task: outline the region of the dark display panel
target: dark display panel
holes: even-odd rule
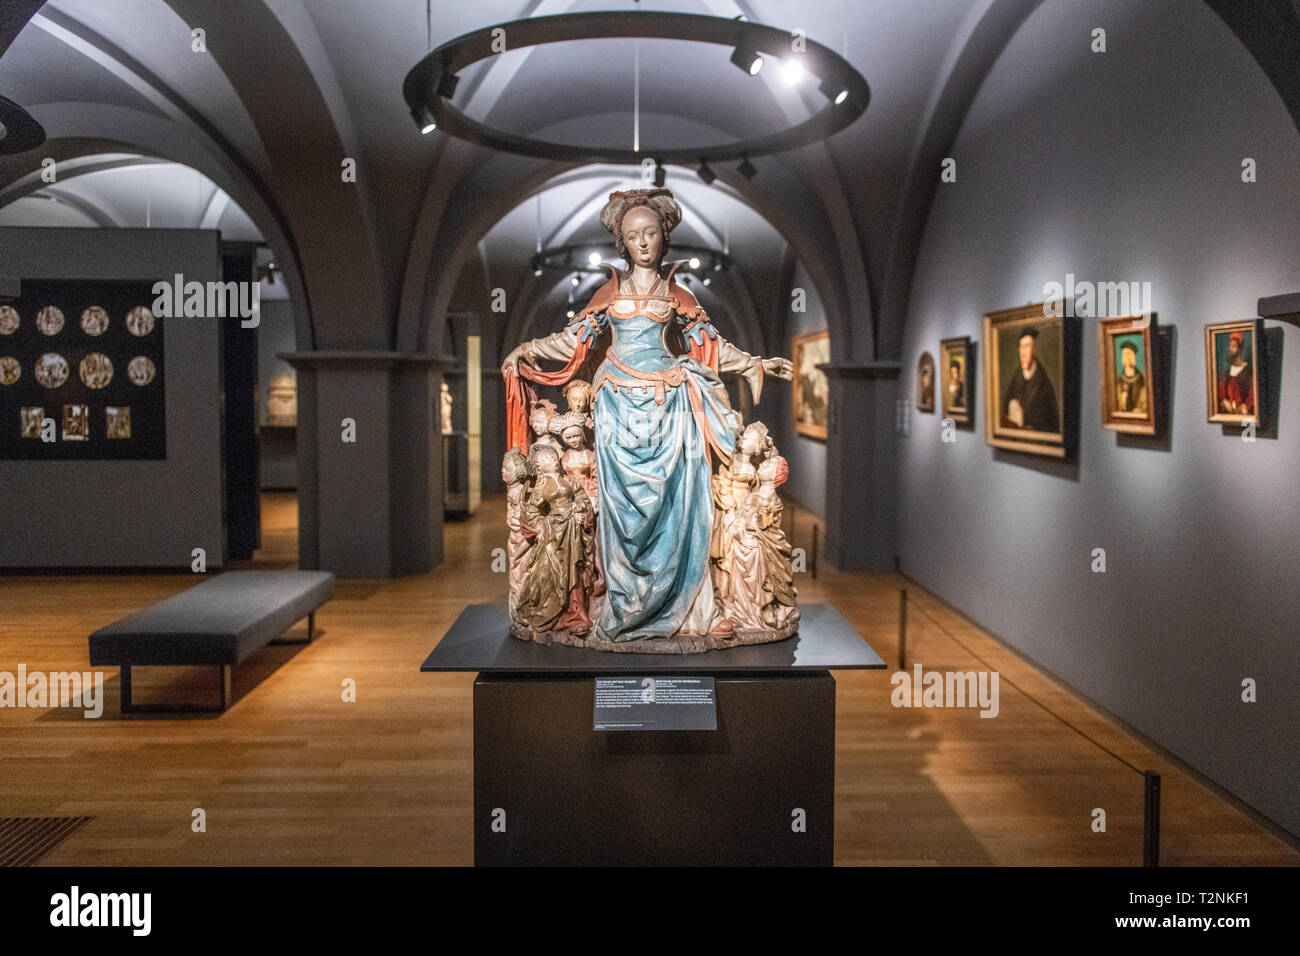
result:
[[[0,308],[0,460],[87,460],[166,459],[166,437],[163,320],[152,315],[153,283],[137,281],[22,281],[22,297]],[[52,432],[48,420],[52,420],[53,441],[42,440]]]

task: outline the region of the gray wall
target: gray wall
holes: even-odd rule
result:
[[[958,162],[958,182],[941,185],[929,220],[913,294],[900,389],[913,396],[917,356],[953,334],[978,338],[982,312],[1042,301],[1043,284],[1072,273],[1084,280],[1151,280],[1158,323],[1175,327],[1171,433],[1166,440],[1122,439],[1100,426],[1096,320],[1082,320],[1081,442],[1077,463],[1058,463],[986,446],[980,402],[975,432],[959,432],[956,444],[941,444],[937,415],[915,415],[911,437],[900,441],[900,553],[904,570],[992,632],[1291,831],[1300,834],[1300,651],[1300,518],[1295,487],[1300,471],[1300,345],[1296,329],[1269,324],[1285,345],[1278,436],[1248,444],[1205,421],[1203,325],[1255,315],[1256,297],[1300,289],[1300,136],[1259,68],[1209,8],[1199,3],[1048,0],[1013,38],[974,103],[951,154]],[[1109,53],[1088,52],[1090,30],[1107,28]],[[1258,183],[1244,184],[1239,177],[1244,156],[1258,161]],[[1259,703],[1241,703],[1241,681],[1258,681]],[[1107,573],[1091,573],[1091,551],[1106,548]],[[987,388],[980,364],[976,396]]]
[[[222,566],[224,549],[218,328],[215,321],[182,318],[165,321],[165,366],[167,454],[166,461],[0,461],[1,514],[0,567],[189,567],[193,547],[205,548],[209,568]],[[187,280],[220,280],[219,234],[213,231],[4,228],[0,230],[0,259],[6,273],[32,279],[116,279],[155,280],[181,273]]]
[[[794,428],[791,383],[774,380],[765,383],[764,399],[756,411],[757,417],[767,423],[782,455],[787,458],[791,476],[782,491],[817,516],[824,518],[826,513],[827,448],[825,442],[799,435]],[[792,336],[828,328],[825,310],[808,274],[801,263],[795,266],[791,287],[806,290],[806,312],[787,311],[785,335],[779,355],[793,357]]]

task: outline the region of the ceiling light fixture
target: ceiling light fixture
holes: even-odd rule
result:
[[[819,90],[836,106],[843,104],[848,99],[849,91],[846,87],[829,79],[823,79],[819,85]]]
[[[784,62],[782,66],[782,76],[787,85],[795,86],[804,78],[805,73],[803,65],[801,61],[797,59],[791,59]]]
[[[702,160],[697,172],[700,178],[705,184],[710,185],[715,181],[716,175],[706,161]]]
[[[411,113],[421,133],[426,135],[437,128],[437,123],[432,113],[428,107],[422,104],[412,108]]]
[[[760,72],[763,66],[763,57],[754,50],[738,46],[730,57],[730,61],[749,76],[755,76]]]
[[[596,276],[607,275],[606,271],[612,265],[630,269],[631,264],[625,260],[606,259],[588,243],[561,245],[541,250],[531,258],[530,267],[534,276],[539,277],[548,272],[556,277],[556,283],[572,292],[586,279]],[[712,248],[674,242],[670,249],[670,259],[684,260],[681,275],[688,275],[686,266],[693,270],[720,273],[731,265],[729,256],[724,252]]]
[[[29,112],[11,100],[0,95],[0,155],[10,155],[28,151],[42,144],[46,137],[45,131]]]
[[[447,42],[428,52],[407,74],[402,93],[421,131],[432,129],[489,149],[551,161],[639,166],[646,155],[654,155],[660,168],[670,163],[698,168],[793,150],[823,141],[854,122],[867,108],[871,91],[863,75],[838,52],[810,38],[797,58],[800,71],[818,80],[829,102],[802,121],[775,132],[722,143],[682,144],[668,149],[637,141],[629,148],[538,139],[491,127],[459,110],[449,98],[457,76],[474,65],[496,58],[500,34],[509,35],[511,51],[553,44],[595,40],[636,39],[711,45],[727,50],[734,65],[753,76],[768,57],[779,63],[790,56],[790,32],[763,24],[702,14],[632,10],[569,13],[534,17],[482,27]],[[427,109],[433,121],[426,119],[420,108]]]
[[[448,99],[453,97],[459,81],[459,77],[455,73],[446,72],[441,74],[434,89],[438,96]]]
[[[744,157],[737,168],[738,172],[747,180],[752,180],[756,174],[757,170],[755,166],[750,161],[748,157]]]

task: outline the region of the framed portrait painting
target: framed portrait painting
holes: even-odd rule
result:
[[[800,434],[823,440],[827,438],[829,402],[829,378],[816,366],[830,362],[830,345],[829,332],[825,330],[792,337],[792,363],[794,367],[793,396],[793,412],[796,431]]]
[[[1125,433],[1155,435],[1157,431],[1157,407],[1158,395],[1153,338],[1154,317],[1127,317],[1102,320],[1099,325],[1101,410],[1103,427]]]
[[[918,362],[917,379],[917,396],[916,405],[918,412],[927,413],[933,413],[935,409],[935,362],[929,351],[923,352]]]
[[[1207,325],[1205,329],[1207,405],[1208,422],[1231,423],[1260,422],[1260,353],[1264,324],[1259,318],[1239,321]]]
[[[1047,456],[1065,458],[1070,450],[1067,436],[1068,412],[1066,398],[1076,360],[1072,331],[1062,316],[1048,314],[1043,303],[990,313],[983,318],[983,346],[985,369],[986,439],[990,445]]]
[[[969,337],[941,339],[938,372],[942,415],[958,425],[970,425],[973,420],[973,368],[971,364],[971,350]]]

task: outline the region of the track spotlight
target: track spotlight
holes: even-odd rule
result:
[[[654,183],[656,187],[664,187],[666,180],[666,171],[662,165],[656,160],[654,176]]]
[[[756,169],[747,157],[744,157],[737,168],[739,173],[747,180],[752,180],[757,171]]]
[[[829,79],[823,79],[819,85],[819,90],[836,105],[840,105],[846,101],[848,97],[848,88]]]
[[[706,277],[702,280],[704,286],[708,287],[711,283],[711,277]]]
[[[757,75],[763,67],[763,57],[755,51],[747,48],[738,46],[734,51],[730,59],[733,64],[751,76]]]
[[[422,134],[428,134],[436,129],[436,122],[430,109],[426,106],[422,104],[411,110],[411,114]]]
[[[704,183],[710,185],[715,181],[716,176],[706,161],[702,160],[697,173]]]
[[[716,259],[713,264],[713,271],[717,272],[721,272],[723,268],[723,264],[721,259]]]
[[[573,319],[576,313],[572,308],[566,312],[566,317],[569,319]]]
[[[701,264],[701,260],[697,257],[691,257],[688,262],[689,268],[693,270],[698,270]]]
[[[791,59],[784,62],[782,66],[782,76],[787,85],[797,85],[803,78],[805,73],[803,65],[798,59]]]
[[[543,273],[542,266],[538,265],[534,267],[533,274],[536,277],[540,277]]]
[[[588,255],[588,265],[592,267],[599,266],[602,260],[600,254],[594,251]]]
[[[571,277],[571,286],[575,287],[579,286],[581,281],[579,277],[575,275],[575,276]]]
[[[438,96],[448,99],[452,98],[459,82],[459,76],[453,73],[444,73],[439,76],[435,90]]]

